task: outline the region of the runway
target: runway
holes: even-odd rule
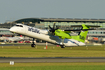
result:
[[[23,44],[16,43],[12,44],[14,43],[7,44],[3,43],[5,44],[0,44],[0,46],[22,46],[29,45],[29,47],[30,47],[32,43],[25,44],[27,43],[24,44],[22,43]],[[46,45],[46,43],[36,43],[36,45]],[[54,45],[49,43],[48,43],[48,45]]]
[[[105,62],[105,57],[41,57],[43,58],[39,57],[41,58],[37,57],[0,57],[0,63],[9,63],[10,61],[14,61],[16,63],[57,63],[70,62],[68,63],[72,62],[70,63],[77,62]]]

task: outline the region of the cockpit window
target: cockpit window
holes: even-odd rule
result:
[[[20,27],[23,27],[21,24]]]
[[[20,27],[24,27],[21,25],[16,25],[16,26]]]

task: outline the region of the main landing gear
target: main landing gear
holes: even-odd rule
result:
[[[63,45],[59,45],[62,47],[60,48],[65,48],[65,46]]]
[[[31,47],[35,47],[36,45],[34,42],[35,38],[34,37],[31,45]]]
[[[61,46],[60,44],[61,48],[65,48],[64,41],[64,39],[62,39],[62,44]]]

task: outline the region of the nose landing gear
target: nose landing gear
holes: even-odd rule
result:
[[[34,47],[35,49],[36,44],[34,42],[35,38],[34,37],[31,45],[31,47]]]
[[[37,46],[35,44],[31,44],[31,47],[35,48],[33,47]]]

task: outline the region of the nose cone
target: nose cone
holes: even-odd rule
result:
[[[11,32],[15,32],[15,29],[13,27],[8,30]]]

